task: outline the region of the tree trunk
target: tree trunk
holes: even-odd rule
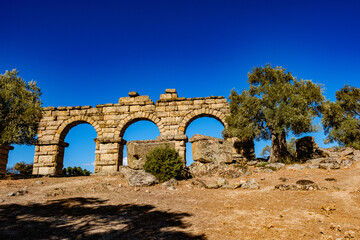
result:
[[[284,163],[290,160],[291,156],[287,149],[286,139],[286,135],[284,130],[281,134],[273,133],[272,134],[272,142],[270,155],[269,162],[273,163],[274,162],[284,162]]]

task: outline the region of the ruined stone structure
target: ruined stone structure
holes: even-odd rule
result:
[[[14,149],[14,147],[12,146],[0,146],[0,174],[5,174],[6,170],[6,166],[8,161],[8,157],[9,151]]]
[[[127,159],[128,167],[129,167],[136,170],[141,169],[143,169],[143,167],[146,161],[146,156],[154,149],[158,147],[162,147],[163,148],[167,145],[172,148],[175,148],[175,142],[170,141],[148,140],[142,140],[138,141],[131,141],[127,142]]]
[[[187,137],[185,134],[188,126],[193,120],[202,117],[211,117],[217,119],[225,126],[225,117],[229,112],[229,104],[225,98],[213,96],[204,98],[192,98],[178,97],[175,89],[167,89],[164,94],[160,94],[160,100],[156,101],[156,104],[146,96],[140,96],[135,92],[130,92],[128,97],[121,97],[118,104],[110,104],[98,105],[95,107],[88,106],[66,107],[45,107],[43,117],[40,122],[38,132],[38,141],[36,145],[34,161],[33,174],[50,175],[60,174],[62,170],[64,153],[65,148],[69,145],[63,141],[71,128],[79,124],[86,123],[91,124],[95,129],[97,134],[95,156],[95,173],[109,173],[116,172],[122,164],[123,156],[123,148],[126,142],[123,138],[125,131],[131,124],[140,120],[147,120],[156,124],[160,132],[160,136],[158,140],[172,142],[185,162],[185,156]]]
[[[195,134],[189,141],[192,143],[193,159],[196,163],[196,161],[204,163],[215,163],[219,164],[224,163],[228,163],[228,164],[233,162],[233,158],[232,154],[233,144],[229,141],[223,139],[212,137],[206,136],[199,134]]]

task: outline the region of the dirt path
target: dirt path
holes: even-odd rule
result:
[[[48,177],[31,179],[9,180],[0,180],[0,239],[333,239],[349,237],[360,240],[360,161],[350,169],[330,170],[315,169],[299,171],[283,170],[272,173],[254,173],[246,178],[232,179],[237,181],[255,178],[260,185],[260,190],[228,189],[201,189],[191,184],[191,180],[182,181],[176,190],[162,189],[160,185],[135,189],[127,185],[124,179],[118,176],[99,176],[64,178],[52,178]],[[311,191],[275,190],[274,186],[283,182],[281,178],[288,178],[287,184],[291,184],[301,179],[309,179],[321,186],[322,190]],[[10,192],[17,192],[21,195],[7,196]],[[337,181],[326,181],[325,178],[333,178]],[[21,193],[27,185],[27,193]]]

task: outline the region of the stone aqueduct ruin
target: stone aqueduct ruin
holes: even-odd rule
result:
[[[79,124],[86,123],[91,124],[95,129],[97,134],[95,156],[95,173],[112,173],[118,171],[123,162],[123,149],[126,142],[123,138],[126,129],[133,123],[142,120],[147,120],[156,124],[160,132],[159,140],[173,142],[185,162],[187,136],[185,135],[187,126],[194,120],[201,117],[211,117],[217,119],[225,126],[225,117],[229,112],[229,105],[227,101],[224,97],[218,97],[214,96],[202,98],[192,98],[178,97],[175,89],[167,89],[164,94],[160,94],[160,99],[155,103],[146,96],[140,96],[135,92],[130,92],[128,97],[121,97],[118,104],[110,104],[98,105],[95,107],[88,106],[66,107],[45,107],[43,117],[39,123],[38,136],[38,141],[35,148],[33,174],[48,175],[54,175],[62,173],[64,152],[68,144],[64,140],[70,129]]]

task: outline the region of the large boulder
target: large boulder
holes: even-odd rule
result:
[[[304,161],[315,158],[321,157],[323,154],[318,145],[315,141],[314,137],[309,136],[305,136],[307,137],[300,138],[296,140],[296,149],[297,159],[300,161]]]
[[[236,160],[236,162],[244,162],[250,161],[255,159],[255,147],[254,142],[253,140],[243,141],[235,137],[233,138],[227,139],[232,142],[233,146],[233,158],[237,159]]]
[[[144,171],[145,170],[134,170],[127,167],[121,167],[119,170],[123,175],[129,186],[136,187],[149,186],[153,185],[157,183],[157,178],[153,175]]]
[[[131,141],[127,142],[127,157],[128,167],[138,170],[139,169],[143,169],[143,167],[146,161],[146,155],[150,152],[155,148],[160,147],[164,147],[167,145],[172,148],[175,148],[175,143],[173,142],[168,141],[150,140],[143,140],[139,141]]]
[[[208,163],[194,162],[189,166],[189,170],[192,176],[210,176],[217,175],[224,178],[236,178],[249,175],[252,173],[246,168],[244,168],[239,165],[235,164],[227,164],[223,163],[219,164],[215,163]]]
[[[233,161],[232,154],[232,150],[233,144],[226,140],[218,138],[206,136],[204,135],[196,134],[188,141],[192,143],[193,160],[196,162],[209,163],[218,163],[216,164],[225,163],[232,163]]]

